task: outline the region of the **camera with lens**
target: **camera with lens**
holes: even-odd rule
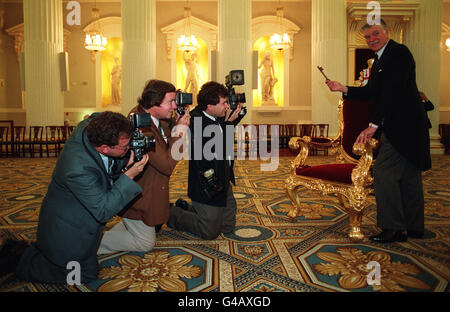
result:
[[[185,93],[178,90],[176,94],[176,98],[177,112],[180,116],[183,116],[185,113],[185,108],[187,105],[191,105],[193,101],[192,98],[192,93]]]
[[[151,119],[151,115],[147,113],[138,113],[130,115],[130,122],[132,123],[134,130],[132,137],[130,141],[130,150],[134,150],[134,161],[136,162],[140,161],[147,152],[155,147],[155,138],[147,136],[140,132],[140,128],[150,127],[152,123]]]
[[[200,182],[201,186],[201,192],[205,199],[210,200],[213,198],[223,190],[223,186],[222,185],[218,183],[215,173],[214,169],[211,168],[203,172],[201,172],[202,178]]]
[[[233,85],[244,85],[244,70],[231,70],[229,74],[225,78],[225,84],[229,92],[228,101],[231,110],[235,110],[239,103],[246,103],[245,93],[236,93]],[[247,111],[246,107],[243,107],[239,115],[246,115]]]

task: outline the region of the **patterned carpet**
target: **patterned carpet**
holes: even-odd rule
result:
[[[415,292],[448,292],[450,275],[450,157],[433,155],[433,171],[424,173],[426,239],[410,239],[406,242],[383,245],[371,242],[367,238],[359,242],[352,242],[347,238],[348,224],[347,214],[339,207],[337,198],[304,190],[304,202],[311,208],[292,221],[285,216],[291,204],[284,191],[284,182],[289,172],[289,164],[293,157],[280,157],[278,171],[266,172],[260,170],[261,161],[237,161],[235,172],[238,180],[234,192],[238,203],[237,228],[233,235],[222,236],[215,240],[205,241],[190,235],[163,227],[158,237],[155,249],[147,253],[118,253],[99,257],[102,268],[97,281],[78,286],[41,284],[19,281],[13,275],[0,283],[0,292],[41,292],[146,291],[169,292],[175,291],[206,292],[380,292],[388,291]],[[33,241],[35,237],[40,205],[47,188],[56,159],[21,159],[1,158],[0,163],[0,229],[9,229],[18,238]],[[187,161],[181,161],[171,179],[171,202],[180,197],[187,199]],[[366,237],[377,232],[375,199],[371,197],[372,204],[364,213],[362,230]],[[374,270],[366,265],[374,260],[380,263],[381,276],[380,283],[367,283],[367,276]],[[334,156],[316,156],[308,158],[311,164],[334,162]],[[112,219],[108,227],[114,224],[119,219]]]

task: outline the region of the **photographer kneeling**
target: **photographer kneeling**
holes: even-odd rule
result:
[[[158,229],[169,219],[169,179],[177,163],[171,154],[172,145],[182,137],[183,133],[178,133],[176,137],[171,135],[170,125],[185,125],[176,129],[186,130],[189,125],[189,109],[184,107],[177,107],[177,92],[175,86],[170,83],[159,80],[150,80],[146,85],[138,101],[138,105],[131,110],[130,114],[142,114],[149,116],[148,121],[140,130],[145,136],[154,138],[154,148],[148,152],[149,161],[142,174],[135,179],[142,188],[142,193],[131,202],[120,214],[122,221],[117,224],[110,230],[105,233],[97,254],[111,253],[118,251],[139,251],[143,252],[150,251],[154,246]],[[171,119],[175,111],[175,119]]]
[[[47,193],[41,204],[37,233],[37,241],[29,246],[26,242],[8,238],[0,248],[0,279],[6,274],[14,271],[19,278],[24,280],[45,283],[66,283],[69,271],[67,267],[69,263],[78,262],[81,268],[80,275],[81,283],[97,279],[99,264],[96,254],[106,222],[119,212],[143,190],[133,179],[142,171],[148,160],[148,156],[144,155],[140,161],[131,166],[135,154],[125,157],[128,151],[133,128],[129,120],[121,114],[112,112],[94,113],[79,124],[66,142],[54,169]],[[130,168],[122,174],[120,170],[127,162]]]
[[[244,115],[240,115],[241,105],[239,104],[235,110],[231,111],[228,102],[229,92],[224,85],[211,81],[202,86],[197,97],[198,105],[191,111],[190,132],[190,152],[188,184],[188,195],[192,201],[192,206],[181,199],[177,200],[176,205],[171,205],[169,221],[165,224],[171,228],[191,233],[205,239],[215,239],[221,233],[234,233],[236,220],[236,203],[230,182],[235,184],[232,157],[226,155],[226,142],[231,139],[234,143],[234,131],[227,131],[227,125],[236,125]],[[215,146],[222,144],[222,149],[218,148],[213,150],[211,155],[204,155],[204,149],[205,145],[211,146],[210,141],[215,141]],[[214,133],[213,137],[205,135],[205,127],[208,133]]]

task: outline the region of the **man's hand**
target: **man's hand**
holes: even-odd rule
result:
[[[377,129],[372,127],[368,127],[360,133],[355,142],[356,143],[360,143],[364,144],[368,142],[372,137],[375,133]]]
[[[348,88],[340,83],[336,81],[326,80],[325,82],[331,91],[335,92],[337,91],[341,92],[346,93],[348,92]]]
[[[242,104],[240,103],[238,103],[237,108],[233,111],[230,109],[226,111],[225,120],[225,121],[232,122],[238,118],[239,114],[242,109]]]
[[[148,154],[144,154],[142,159],[138,162],[134,163],[132,167],[123,173],[126,175],[131,179],[133,179],[143,171],[145,166],[149,159]],[[133,163],[134,159],[134,151],[131,151],[129,160],[127,166],[127,167]]]
[[[177,113],[176,114],[176,123],[174,127],[172,128],[171,132],[171,136],[174,137],[178,137],[176,136],[182,137],[187,130],[188,128],[189,130],[190,120],[189,107],[185,107],[185,114],[181,116]]]

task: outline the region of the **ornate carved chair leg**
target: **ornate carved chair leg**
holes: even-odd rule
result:
[[[349,209],[349,238],[351,239],[355,239],[360,240],[364,238],[364,236],[360,229],[363,212],[363,210],[359,211],[353,209]]]
[[[292,207],[288,213],[287,216],[291,218],[295,218],[299,215],[300,209],[300,201],[297,196],[295,191],[297,186],[293,186],[292,183],[287,183],[286,190],[288,196],[293,204]]]
[[[344,210],[348,210],[346,205],[345,204],[344,198],[342,194],[338,193],[335,195],[337,195],[339,203]]]

